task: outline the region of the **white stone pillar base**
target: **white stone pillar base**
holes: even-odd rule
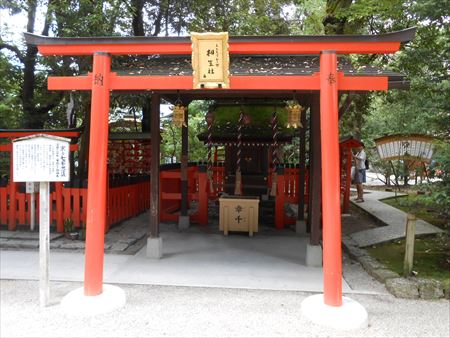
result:
[[[365,308],[357,302],[347,297],[342,297],[342,305],[338,307],[326,305],[324,302],[324,298],[323,294],[317,294],[306,298],[301,304],[301,314],[314,323],[326,327],[341,330],[356,330],[363,329],[368,327],[368,314]]]
[[[84,317],[97,315],[111,312],[124,306],[126,302],[126,296],[124,291],[120,288],[112,285],[104,284],[103,287],[103,291],[100,295],[94,296],[85,296],[83,287],[73,290],[64,297],[61,302],[61,309],[67,314],[73,316],[80,316]]]

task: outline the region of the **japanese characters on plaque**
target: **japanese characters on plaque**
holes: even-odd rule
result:
[[[192,49],[192,61],[194,85],[194,89],[207,88],[229,88],[229,64],[228,41],[228,32],[223,32],[221,33],[191,33]]]
[[[245,217],[242,216],[247,214],[246,213],[244,207],[238,204],[234,209],[235,213],[234,214],[234,221],[239,224],[243,223],[243,224],[247,225],[247,221]]]
[[[13,178],[15,182],[64,182],[70,180],[70,168],[69,153],[70,139],[41,134],[13,140]]]

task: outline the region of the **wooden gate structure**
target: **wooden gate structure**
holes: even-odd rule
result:
[[[398,52],[402,43],[412,40],[416,29],[412,29],[375,36],[354,35],[346,36],[229,37],[229,52],[231,57],[239,55],[247,57],[254,55],[270,56],[274,54],[281,56],[312,55],[318,57],[320,61],[317,69],[299,74],[289,72],[264,75],[246,74],[230,71],[229,88],[204,89],[194,89],[193,76],[179,73],[162,75],[158,73],[134,74],[120,75],[111,69],[111,58],[118,55],[191,55],[192,49],[189,37],[108,37],[54,38],[25,34],[28,44],[36,45],[43,56],[93,56],[92,72],[84,76],[48,77],[48,90],[91,90],[91,128],[88,178],[92,178],[88,188],[86,255],[84,292],[87,297],[102,294],[103,281],[104,231],[106,224],[106,206],[108,119],[111,91],[151,91],[151,196],[149,238],[159,238],[159,172],[160,150],[159,134],[160,118],[160,96],[183,96],[183,100],[225,98],[265,97],[290,99],[294,91],[310,100],[312,127],[312,135],[320,135],[311,147],[322,150],[320,160],[316,158],[311,169],[310,181],[315,181],[317,172],[321,172],[321,198],[323,225],[323,236],[324,304],[332,306],[342,306],[342,276],[340,196],[339,147],[338,122],[339,114],[338,99],[340,93],[354,91],[388,90],[397,84],[399,78],[387,73],[380,72],[364,73],[349,73],[339,68],[338,55],[351,54],[384,54]],[[181,180],[186,182],[187,174],[182,162]],[[311,207],[313,211],[321,206],[318,199]],[[182,153],[187,156],[187,144]],[[187,190],[187,182],[183,189]]]

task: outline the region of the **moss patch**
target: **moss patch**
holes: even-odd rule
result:
[[[427,195],[420,195],[411,193],[406,196],[398,197],[391,198],[382,200],[382,202],[392,206],[405,212],[413,214],[418,218],[422,219],[428,222],[445,230],[449,230],[449,219],[445,217],[441,214],[439,209],[431,203]]]
[[[413,270],[418,276],[416,277],[438,279],[446,284],[450,284],[450,243],[448,234],[442,234],[423,238],[416,238],[415,242],[415,246]],[[392,270],[402,275],[403,271],[403,265],[405,246],[405,240],[396,240],[396,241],[373,246],[367,249],[371,256],[375,258]]]

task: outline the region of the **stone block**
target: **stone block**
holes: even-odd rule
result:
[[[417,282],[409,279],[401,278],[393,278],[391,279],[387,279],[385,284],[388,291],[396,297],[398,298],[415,299],[419,299],[419,293],[418,286]]]
[[[130,245],[128,243],[122,242],[116,242],[118,243],[114,243],[111,248],[112,251],[125,251]]]
[[[306,226],[306,222],[303,220],[297,220],[296,223],[295,229],[297,234],[306,234],[307,231]]]
[[[356,241],[352,238],[348,236],[344,235],[342,237],[342,241],[344,245],[348,246],[352,246],[357,247],[358,245]]]
[[[382,268],[380,269],[374,269],[369,272],[370,275],[380,282],[384,283],[387,279],[395,278],[399,278],[400,277],[399,274],[391,270]]]
[[[347,249],[347,251],[350,257],[355,260],[360,260],[361,257],[368,256],[368,254],[366,250],[356,247],[352,246],[348,246]]]
[[[370,271],[376,269],[381,269],[386,267],[381,263],[379,262],[374,258],[369,256],[361,256],[363,257],[359,257],[358,259],[366,271]]]
[[[443,287],[442,283],[436,280],[430,279],[418,279],[417,281],[420,298],[427,299],[438,299],[443,297],[444,295]]]
[[[450,282],[449,282],[445,284],[444,283],[443,288],[444,298],[446,299],[450,299]]]
[[[308,243],[306,247],[306,266],[313,267],[322,267],[322,247],[319,245],[312,245]]]
[[[190,221],[189,216],[179,216],[178,227],[179,230],[184,230],[189,229],[190,225]]]
[[[146,256],[149,258],[156,259],[160,259],[162,256],[162,237],[152,238],[147,238]]]

